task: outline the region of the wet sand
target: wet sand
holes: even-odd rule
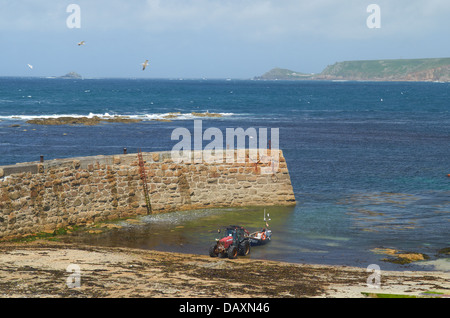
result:
[[[419,296],[425,291],[436,290],[450,294],[450,274],[445,272],[393,272],[381,271],[380,289],[370,288],[366,284],[370,273],[364,268],[299,264],[241,258],[234,260],[214,258],[204,255],[183,254],[123,248],[96,247],[45,241],[36,241],[29,243],[0,243],[0,297],[5,298],[30,297],[51,298],[133,298],[139,297],[166,298],[298,298],[306,297],[333,298],[363,298],[368,296],[364,293],[383,293]],[[79,266],[79,287],[69,288],[70,284],[78,282],[72,278],[77,274],[66,270],[71,263]]]

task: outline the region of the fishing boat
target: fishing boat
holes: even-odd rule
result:
[[[261,230],[262,231],[257,231],[250,234],[249,233],[249,238],[251,246],[255,246],[264,245],[268,243],[271,240],[272,232],[269,228],[268,221],[270,221],[269,215],[268,213],[266,218],[266,212],[264,209],[264,219],[266,227]]]

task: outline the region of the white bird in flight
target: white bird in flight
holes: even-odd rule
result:
[[[85,45],[85,41],[82,41],[78,43],[78,46]]]
[[[142,62],[143,67],[142,70],[145,70],[148,65],[149,65],[148,60],[146,60],[143,64]]]
[[[33,66],[29,64],[26,65],[31,69],[33,69]]]

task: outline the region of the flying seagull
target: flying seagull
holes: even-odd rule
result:
[[[144,71],[149,64],[147,59],[143,64],[142,62],[143,67],[142,70]]]
[[[82,41],[78,43],[78,46],[85,45],[85,41]]]
[[[33,69],[33,66],[29,64],[26,65],[31,69]]]

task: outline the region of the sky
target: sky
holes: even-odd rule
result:
[[[86,77],[169,78],[248,78],[261,75],[275,67],[285,68],[304,73],[320,73],[326,66],[341,61],[354,60],[450,57],[450,43],[448,36],[450,29],[450,0],[444,0],[206,0],[0,0],[0,76],[60,76],[72,71]],[[379,16],[373,17],[374,11],[367,10],[372,3],[379,7]],[[369,27],[368,20],[379,22],[379,27]],[[141,63],[148,59],[150,64],[143,72]],[[79,41],[85,41],[85,45],[78,46]],[[74,3],[79,10],[71,10]]]

